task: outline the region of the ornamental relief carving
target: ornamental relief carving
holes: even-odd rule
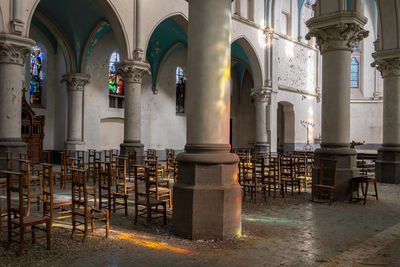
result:
[[[354,47],[355,43],[359,42],[365,38],[368,37],[369,33],[368,31],[363,29],[362,26],[356,23],[341,23],[334,25],[327,28],[319,28],[311,29],[309,33],[305,36],[308,41],[312,37],[316,37],[317,44],[322,54],[329,51],[340,50],[349,50],[351,51]]]
[[[148,74],[150,74],[150,68],[149,64],[142,62],[137,62],[135,61],[131,62],[127,61],[119,64],[117,64],[117,74],[121,76],[125,83],[140,83],[141,85],[144,76]]]
[[[67,89],[71,91],[83,91],[85,86],[90,82],[88,81],[90,80],[86,79],[72,77],[71,78],[67,78],[63,79],[64,83],[65,81],[67,85]]]
[[[373,67],[376,67],[378,71],[380,71],[383,78],[400,76],[400,58],[394,58],[390,59],[378,59],[370,65]]]
[[[253,97],[256,102],[268,102],[270,98],[272,90],[267,88],[253,88],[250,93],[251,97]]]
[[[29,56],[33,48],[33,47],[26,46],[22,46],[17,44],[6,42],[1,42],[0,40],[0,62],[5,63],[9,63],[22,65],[26,62],[25,61]]]

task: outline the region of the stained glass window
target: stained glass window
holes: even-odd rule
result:
[[[109,64],[109,93],[115,95],[124,95],[124,83],[121,77],[122,76],[120,76],[116,74],[116,63],[120,61],[120,56],[118,52],[113,52],[110,57]]]
[[[354,57],[352,57],[351,60],[351,88],[359,88],[359,78],[360,70],[359,61]]]
[[[185,93],[186,77],[184,72],[182,68],[181,67],[177,67],[176,72],[176,113],[184,113],[185,111]]]
[[[44,55],[40,48],[38,46],[34,46],[33,52],[31,53],[31,57],[30,64],[31,62],[30,71],[30,103],[33,104],[41,104],[41,96],[43,88],[43,82],[44,76],[43,69]]]

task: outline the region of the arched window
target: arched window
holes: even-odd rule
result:
[[[43,66],[44,60],[44,54],[41,49],[37,46],[34,46],[33,52],[31,53],[30,66],[30,103],[33,104],[42,104],[42,96],[44,76]]]
[[[114,51],[111,55],[109,59],[109,76],[108,83],[109,93],[110,105],[108,106],[115,108],[123,108],[124,84],[124,83],[121,77],[122,76],[117,75],[116,67],[116,63],[120,62],[120,55],[118,52]]]
[[[181,68],[183,67],[178,66],[176,70],[176,113],[184,113],[185,111],[185,93],[186,81],[186,77],[183,69]]]
[[[359,62],[356,57],[352,57],[351,60],[351,88],[359,88],[360,74],[360,66]]]

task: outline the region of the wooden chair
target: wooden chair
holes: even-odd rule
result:
[[[334,199],[335,188],[336,182],[336,174],[337,160],[328,159],[324,159],[320,158],[320,172],[319,179],[318,183],[312,185],[312,201],[315,202],[316,197],[319,201],[323,198],[328,198],[330,206],[333,203]]]
[[[171,174],[174,175],[176,166],[175,165],[175,151],[172,149],[166,149],[166,173],[169,180]]]
[[[273,195],[273,198],[276,198],[278,191],[284,198],[284,188],[281,182],[279,172],[280,166],[279,161],[280,163],[279,156],[275,157],[270,156],[268,162],[264,171],[265,173],[265,182],[268,186],[268,195],[271,196],[271,191]]]
[[[112,187],[113,183],[113,173],[112,166],[111,162],[106,163],[102,162],[97,162],[96,176],[97,176],[99,195],[99,209],[102,210],[104,205],[108,211],[111,212],[113,197],[114,192]]]
[[[155,149],[148,149],[146,153],[147,155],[147,160],[157,160],[157,153]]]
[[[164,201],[169,203],[169,208],[173,207],[172,206],[172,198],[171,193],[170,184],[168,179],[163,179],[160,175],[159,173],[158,162],[153,160],[147,160],[145,163],[147,169],[148,175],[150,178],[150,194],[154,194],[156,199]]]
[[[68,167],[67,162],[67,158],[65,152],[60,152],[60,171],[54,171],[54,183],[57,184],[57,180],[58,181],[60,185],[60,189],[65,189],[68,180],[71,180],[71,174]]]
[[[40,209],[40,199],[42,195],[42,179],[41,177],[36,175],[32,175],[31,170],[31,164],[29,160],[21,159],[19,159],[19,168],[20,172],[24,174],[24,178],[25,178],[23,186],[24,188],[23,198],[27,203],[27,214],[25,215],[29,216],[30,215],[31,207],[32,202],[36,202],[38,212]]]
[[[118,206],[122,206],[125,212],[125,216],[128,216],[128,199],[130,195],[131,194],[129,193],[134,194],[135,187],[135,183],[129,183],[127,180],[127,164],[128,158],[119,157],[117,158],[116,181],[116,190],[114,194],[113,195],[113,211],[116,212]],[[122,202],[118,201],[122,199]]]
[[[6,156],[7,157],[0,159],[4,161],[1,166],[4,166],[4,169],[10,171],[14,170],[13,169],[13,163],[12,152],[6,152]],[[1,189],[3,194],[5,195],[6,193],[6,176],[0,174],[0,189]]]
[[[246,198],[246,193],[247,191],[250,195],[251,198],[256,204],[257,200],[257,195],[259,190],[261,192],[260,193],[264,194],[264,199],[266,202],[266,185],[264,179],[264,158],[259,158],[261,159],[253,159],[252,162],[251,166],[247,167],[245,178],[243,181],[243,193],[244,191],[243,200],[247,199]]]
[[[72,238],[76,230],[83,232],[83,237],[82,242],[86,241],[89,230],[89,220],[91,224],[91,231],[93,232],[95,225],[95,221],[100,221],[105,222],[106,234],[107,239],[109,235],[109,212],[104,210],[97,209],[94,207],[89,205],[89,197],[87,187],[87,171],[79,169],[71,169],[72,173]],[[79,196],[79,192],[83,192],[83,199]],[[77,228],[82,225],[84,226],[84,230]],[[78,220],[78,217],[83,219],[83,221]]]
[[[301,154],[297,155],[296,170],[296,178],[300,180],[300,188],[304,188],[304,192],[307,192],[307,188],[312,184],[312,174],[313,162],[313,158],[309,157],[308,157],[306,153]]]
[[[291,156],[293,155],[284,155],[280,157],[280,174],[282,185],[284,188],[285,193],[287,193],[288,187],[289,185],[291,188],[291,192],[293,195],[295,187],[297,187],[299,195],[300,193],[300,180],[296,178],[296,171],[295,167],[297,159],[298,158]]]
[[[1,172],[7,176],[7,209],[8,239],[7,248],[9,249],[14,238],[19,236],[19,247],[18,254],[21,255],[24,247],[24,238],[26,233],[32,233],[32,243],[36,243],[36,231],[39,230],[46,232],[47,244],[47,249],[51,249],[51,243],[50,234],[51,230],[50,219],[45,217],[34,215],[27,215],[24,205],[24,191],[25,175],[24,173],[8,171]],[[18,193],[18,204],[16,205],[12,204],[11,195],[13,193]],[[30,227],[32,231],[27,231],[25,230]],[[41,227],[44,223],[47,227]],[[18,181],[13,181],[15,179]]]
[[[167,202],[156,199],[152,193],[151,195],[150,189],[152,181],[157,178],[157,174],[154,173],[154,170],[150,172],[148,168],[145,168],[145,172],[143,176],[137,174],[137,168],[135,168],[135,218],[134,223],[136,226],[139,217],[145,217],[148,225],[151,222],[153,214],[158,214],[157,218],[163,217],[164,225],[167,224],[166,203]],[[139,192],[139,185],[144,187],[144,192]],[[161,206],[162,210],[159,209]]]
[[[43,165],[42,180],[43,178],[43,216],[50,218],[50,224],[53,225],[54,220],[59,219],[63,220],[67,218],[71,217],[71,209],[72,201],[73,200],[61,197],[57,197],[54,193],[53,180],[53,165],[45,163],[41,165]]]

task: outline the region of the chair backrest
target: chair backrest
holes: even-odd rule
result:
[[[336,184],[336,176],[337,160],[327,159],[321,158],[319,159],[320,163],[320,172],[319,183],[323,185],[335,186]]]
[[[73,211],[77,207],[83,206],[85,214],[87,214],[88,208],[88,202],[87,181],[87,170],[77,169],[78,168],[73,168],[71,169],[72,179],[72,207]],[[82,201],[81,195],[83,195],[83,199]]]
[[[54,193],[53,186],[53,165],[45,163],[42,164],[43,168],[42,176],[43,180],[42,182],[43,188],[43,202],[50,201],[51,209],[53,205],[53,197]]]
[[[155,149],[148,149],[147,152],[147,160],[157,160],[157,154]]]
[[[2,174],[6,176],[7,182],[7,209],[9,221],[11,218],[11,214],[18,217],[21,225],[23,222],[23,218],[27,214],[24,205],[24,200],[23,198],[24,192],[25,174],[20,172],[6,171],[2,171]],[[18,193],[18,205],[13,205],[11,198],[12,193]]]
[[[121,183],[123,184],[123,190],[125,194],[127,193],[126,190],[126,185],[127,169],[127,165],[128,159],[124,157],[117,157],[116,177],[117,182],[116,184],[118,189],[118,184]]]

